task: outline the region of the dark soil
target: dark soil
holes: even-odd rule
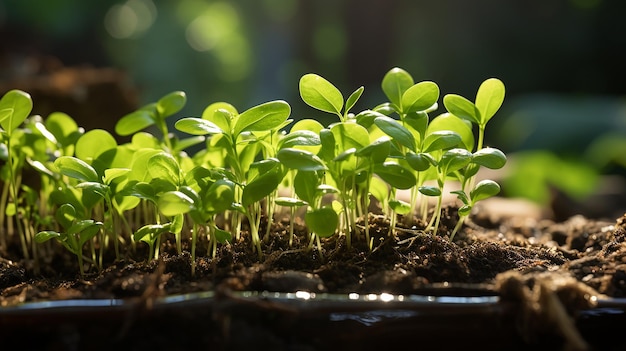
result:
[[[237,291],[307,292],[337,294],[357,293],[362,294],[496,296],[515,305],[512,321],[499,320],[497,327],[512,323],[517,334],[507,336],[507,346],[544,345],[587,349],[590,345],[573,329],[574,337],[563,330],[562,320],[594,305],[594,296],[603,299],[622,298],[626,293],[626,215],[613,221],[591,220],[577,215],[559,223],[549,220],[508,217],[473,216],[450,243],[446,235],[457,221],[454,208],[446,208],[439,236],[420,232],[421,221],[400,217],[395,235],[389,236],[389,223],[380,216],[371,215],[369,228],[373,243],[371,252],[362,238],[354,238],[349,249],[343,235],[321,240],[322,251],[308,247],[309,239],[301,224],[297,224],[293,245],[288,244],[288,218],[275,224],[267,241],[263,242],[263,259],[254,252],[245,233],[240,241],[219,247],[216,258],[207,257],[205,241],[198,244],[196,275],[191,277],[190,256],[186,245],[182,254],[177,254],[171,237],[162,244],[160,260],[146,260],[147,253],[141,244],[136,252],[124,252],[122,260],[106,262],[104,271],[90,270],[83,279],[78,275],[75,258],[55,244],[50,246],[54,253],[49,259],[39,261],[39,273],[35,273],[33,261],[20,260],[17,254],[10,252],[0,262],[0,306],[8,308],[39,301],[79,299],[122,299],[136,302],[147,319],[123,317],[116,325],[114,339],[101,323],[103,315],[88,313],[88,322],[67,332],[41,316],[19,319],[20,313],[0,315],[2,337],[28,338],[35,329],[45,337],[35,344],[37,349],[55,349],[128,347],[132,349],[187,349],[196,344],[232,349],[245,345],[246,340],[280,349],[328,349],[329,345],[314,337],[316,327],[308,325],[298,328],[312,328],[305,338],[292,330],[289,339],[279,333],[290,324],[279,307],[262,305],[268,301],[262,299],[244,308],[244,317],[236,319],[234,310],[228,310],[228,323],[224,319],[224,311],[217,313],[215,308],[180,311],[185,315],[149,313],[151,304],[161,297],[187,293],[211,291],[232,307],[237,300]],[[332,346],[370,348],[376,343],[360,343],[357,338],[342,342],[332,338]],[[548,312],[554,304],[545,302],[551,295],[566,314],[556,317]],[[191,316],[203,320],[202,326],[182,323]],[[445,333],[453,333],[455,326],[444,324]],[[279,331],[268,331],[266,323],[279,327]],[[239,325],[254,320],[256,328]],[[446,338],[440,336],[436,345],[445,345]],[[524,329],[519,327],[520,321],[527,324]],[[622,350],[623,344],[611,348]],[[486,323],[484,328],[497,328]],[[147,320],[160,321],[155,325]],[[174,328],[180,324],[185,330]]]

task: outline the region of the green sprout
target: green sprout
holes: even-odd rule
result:
[[[369,228],[371,201],[376,199],[390,227],[386,240],[394,240],[401,219],[408,225],[416,213],[425,233],[448,235],[452,241],[478,202],[500,193],[500,185],[489,179],[478,180],[482,168],[497,169],[506,165],[506,154],[494,147],[484,145],[486,126],[501,107],[505,92],[503,83],[495,78],[486,79],[479,87],[474,101],[449,93],[442,98],[446,111],[434,117],[440,97],[439,85],[431,81],[416,82],[408,72],[396,67],[385,74],[380,85],[387,101],[356,113],[352,111],[364,93],[362,85],[346,98],[329,80],[312,73],[302,76],[297,87],[304,104],[338,118],[327,126],[313,119],[299,119],[289,131],[291,106],[281,99],[259,104],[241,112],[227,102],[210,103],[199,117],[182,117],[173,124],[177,131],[191,135],[182,139],[169,132],[167,120],[181,111],[187,102],[185,93],[177,90],[121,118],[114,129],[118,135],[130,137],[130,141],[120,145],[110,133],[102,129],[82,130],[71,117],[58,111],[45,118],[30,115],[33,103],[27,93],[14,89],[0,98],[0,159],[7,161],[0,167],[0,248],[4,249],[19,236],[23,257],[37,261],[40,250],[50,249],[51,245],[34,245],[54,239],[76,255],[82,276],[85,272],[84,257],[99,270],[104,267],[107,250],[114,252],[116,261],[143,242],[149,249],[148,259],[157,259],[165,236],[173,235],[178,255],[189,249],[192,275],[196,274],[197,245],[206,237],[208,257],[215,258],[221,245],[248,240],[262,261],[264,244],[268,243],[275,213],[280,206],[288,209],[290,215],[288,243],[293,246],[296,210],[303,208],[307,250],[316,248],[323,259],[322,242],[334,236],[344,238],[347,250],[359,241],[372,250],[373,242]],[[441,225],[445,189],[451,181],[458,182],[461,188],[450,192],[459,198],[458,221],[451,231]],[[40,181],[34,184],[23,184],[23,171],[34,170]],[[205,146],[190,156],[186,150],[192,146]],[[409,200],[399,197],[403,190],[410,191]],[[264,237],[260,234],[266,222]]]
[[[90,219],[80,219],[76,210],[71,204],[64,204],[57,210],[55,218],[57,222],[66,230],[59,232],[49,230],[40,232],[35,235],[35,240],[40,243],[53,239],[55,239],[63,245],[67,249],[77,257],[80,273],[84,278],[83,257],[83,248],[84,244],[92,240],[101,229],[104,224]]]

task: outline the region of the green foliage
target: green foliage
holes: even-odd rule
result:
[[[499,194],[500,186],[492,180],[473,181],[481,168],[498,169],[506,164],[506,155],[496,148],[482,146],[486,124],[501,107],[504,97],[504,85],[494,77],[482,83],[473,102],[459,95],[448,94],[442,98],[447,111],[431,118],[430,114],[437,110],[441,91],[436,83],[429,81],[415,82],[409,73],[394,67],[382,79],[381,88],[388,101],[357,113],[351,112],[365,91],[360,86],[344,100],[344,95],[331,82],[316,74],[305,74],[298,85],[302,100],[314,109],[337,116],[339,120],[325,126],[315,120],[301,119],[285,130],[292,122],[290,105],[281,99],[254,106],[242,112],[224,101],[209,104],[200,116],[180,118],[174,124],[175,130],[191,136],[181,139],[168,132],[166,120],[180,111],[186,104],[186,94],[176,91],[121,118],[114,129],[118,135],[131,136],[131,141],[120,146],[108,131],[97,129],[83,132],[69,115],[53,113],[46,119],[27,118],[33,105],[27,93],[10,91],[0,101],[0,123],[2,127],[0,157],[8,161],[0,174],[10,196],[4,196],[2,217],[27,217],[38,206],[45,207],[60,227],[52,227],[43,220],[32,220],[38,227],[34,240],[41,243],[55,239],[78,257],[82,274],[85,243],[89,247],[93,264],[100,269],[106,249],[112,244],[118,257],[118,245],[149,245],[149,259],[158,257],[162,238],[174,234],[178,252],[182,252],[184,239],[191,242],[191,272],[195,274],[197,235],[206,235],[211,255],[215,256],[218,246],[248,236],[260,259],[273,221],[274,207],[287,207],[291,215],[289,242],[293,241],[295,209],[304,208],[304,220],[310,236],[309,249],[316,243],[322,257],[320,240],[344,234],[348,248],[354,240],[364,240],[371,249],[373,242],[369,232],[370,199],[376,199],[391,223],[389,235],[393,235],[398,214],[410,219],[413,212],[428,213],[426,197],[436,197],[439,201],[424,231],[438,234],[445,185],[451,180],[460,181],[461,189],[455,192],[461,204],[459,225],[450,233],[450,240],[478,201]],[[44,196],[37,197],[33,189],[18,192],[17,179],[24,165],[29,165],[41,175]],[[203,143],[205,147],[190,157],[184,149]],[[410,202],[397,198],[397,190],[411,191]],[[25,253],[33,239],[24,234]],[[148,127],[156,127],[161,136],[150,134]],[[474,139],[473,125],[478,126],[478,141]],[[264,238],[259,234],[264,224],[266,231]]]

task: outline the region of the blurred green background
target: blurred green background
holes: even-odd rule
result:
[[[184,90],[189,100],[180,117],[200,115],[206,105],[218,101],[230,102],[241,111],[260,103],[276,99],[286,99],[292,106],[294,119],[315,118],[330,122],[300,101],[297,82],[304,73],[315,72],[335,83],[346,96],[363,84],[365,93],[356,109],[370,108],[384,100],[379,82],[390,68],[398,66],[410,72],[416,81],[433,80],[440,86],[442,95],[455,92],[473,100],[478,85],[488,77],[497,77],[504,82],[508,91],[503,108],[487,127],[486,142],[512,155],[508,173],[502,176],[504,195],[526,197],[546,206],[559,195],[583,207],[572,211],[621,211],[624,207],[624,170],[626,166],[626,30],[626,0],[436,0],[249,0],[229,1],[207,0],[119,0],[83,1],[61,0],[3,0],[0,4],[0,80],[5,88],[30,76],[44,74],[47,66],[38,62],[50,62],[67,67],[110,67],[126,72],[134,98],[126,109],[152,102],[171,91]],[[114,111],[110,103],[99,106],[109,114],[97,118],[115,121],[125,113],[123,108]],[[595,195],[601,203],[586,203]]]

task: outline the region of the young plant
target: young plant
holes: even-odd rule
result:
[[[180,91],[174,91],[160,98],[157,102],[148,104],[139,109],[124,116],[115,124],[115,132],[121,136],[129,136],[153,126],[157,128],[161,135],[159,140],[161,148],[178,158],[181,151],[189,147],[204,142],[204,137],[196,137],[180,140],[174,135],[170,133],[166,119],[170,118],[181,110],[185,105],[187,100],[185,92]]]
[[[175,127],[180,131],[194,135],[211,135],[207,147],[217,147],[223,150],[225,160],[222,164],[228,168],[240,190],[236,191],[236,201],[242,205],[237,209],[247,217],[253,245],[261,258],[262,254],[258,227],[261,216],[261,210],[260,201],[275,192],[285,175],[284,169],[277,160],[269,158],[255,163],[255,159],[261,150],[263,144],[259,142],[260,138],[268,133],[272,133],[285,126],[291,111],[290,105],[283,101],[271,101],[251,108],[240,114],[233,106],[223,103],[214,103],[206,108],[201,118],[183,118],[176,122]],[[235,230],[234,237],[239,240],[241,221],[239,216],[235,214],[232,226]]]
[[[83,255],[83,247],[85,243],[93,239],[102,228],[103,223],[95,221],[91,219],[80,219],[79,215],[71,204],[64,204],[59,207],[55,217],[57,221],[65,230],[61,232],[53,231],[49,230],[40,232],[35,235],[35,239],[38,243],[42,243],[51,239],[55,239],[63,245],[67,249],[77,257],[80,273],[84,278]]]
[[[341,121],[319,131],[321,147],[317,155],[324,163],[326,169],[339,192],[340,203],[343,210],[346,241],[347,247],[351,247],[352,234],[358,234],[356,223],[358,217],[362,215],[358,210],[359,197],[362,193],[359,189],[359,183],[371,175],[360,172],[365,172],[370,168],[364,165],[367,159],[356,155],[357,151],[370,145],[370,136],[368,130],[356,122],[350,111],[363,93],[364,88],[360,87],[351,94],[344,102],[343,95],[334,85],[319,75],[313,74],[306,74],[300,79],[299,88],[301,97],[306,104],[321,111],[337,115]]]
[[[462,185],[461,190],[454,192],[464,205],[459,210],[459,220],[450,237],[452,239],[476,203],[481,200],[494,196],[500,192],[500,186],[494,181],[486,179],[474,185],[475,177],[481,166],[493,169],[502,168],[506,163],[506,155],[497,148],[483,148],[485,129],[487,124],[500,108],[503,102],[505,94],[504,84],[496,78],[491,78],[484,81],[479,87],[474,103],[459,95],[449,94],[444,97],[444,104],[449,112],[478,126],[478,139],[475,151],[472,156],[472,164],[465,169],[460,169],[457,175]],[[469,195],[466,190],[467,186],[471,189]]]
[[[29,115],[33,106],[32,100],[29,94],[20,90],[10,90],[1,97],[0,102],[0,122],[3,151],[2,154],[6,160],[6,165],[8,176],[8,187],[4,187],[4,192],[11,197],[9,202],[9,196],[3,196],[3,204],[4,210],[1,215],[5,223],[4,216],[15,217],[19,206],[19,188],[21,176],[21,167],[22,163],[19,148],[20,146],[18,128],[26,119]],[[22,248],[22,252],[25,258],[29,257],[28,247],[26,233],[20,220],[15,221],[17,226]],[[6,234],[3,227],[0,236],[0,244],[5,249],[7,241]]]

